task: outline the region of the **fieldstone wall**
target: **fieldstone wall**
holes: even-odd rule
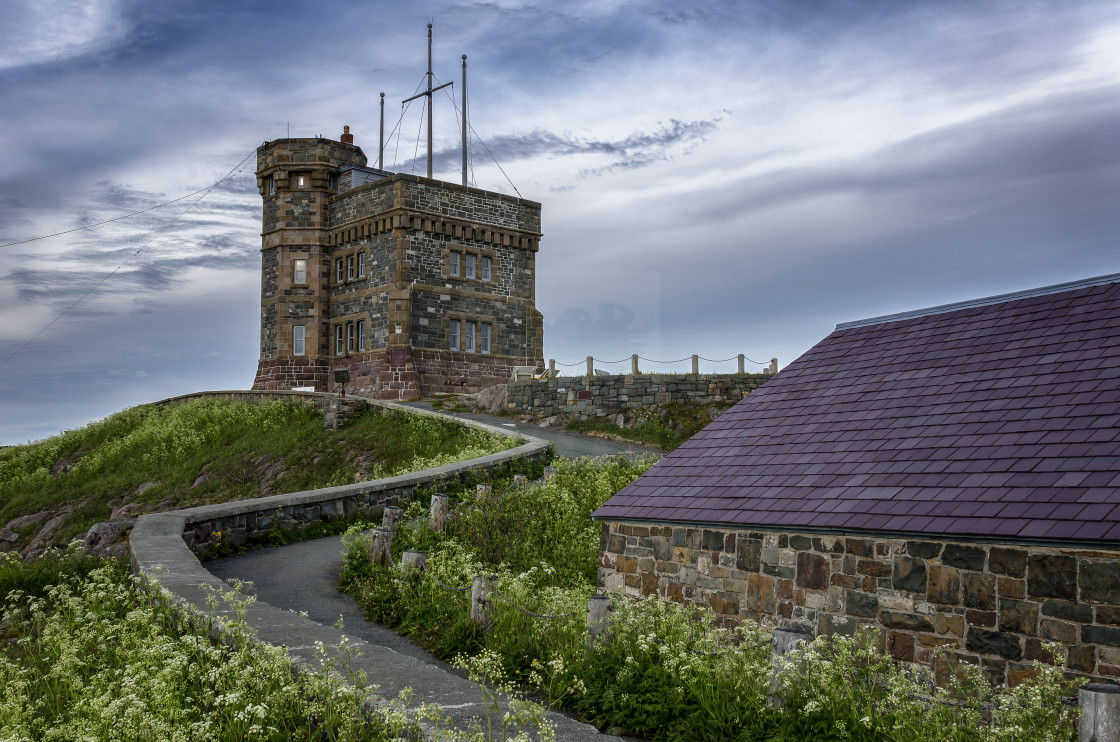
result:
[[[735,402],[763,384],[770,376],[766,374],[723,374],[701,375],[682,374],[678,375],[610,375],[527,380],[509,383],[507,409],[513,413],[545,417],[561,414],[580,420],[610,416],[629,409],[673,402],[708,404],[727,401]]]
[[[1032,659],[1050,660],[1046,642],[1058,642],[1068,672],[1106,682],[1120,680],[1120,551],[1028,545],[975,543],[923,537],[915,539],[835,536],[606,521],[602,527],[598,587],[637,597],[655,595],[668,600],[708,606],[729,626],[748,619],[770,626],[800,626],[820,635],[852,635],[861,624],[879,629],[882,647],[896,659],[930,666],[939,682],[947,681],[951,659],[979,665],[990,679],[1015,685],[1033,672]]]

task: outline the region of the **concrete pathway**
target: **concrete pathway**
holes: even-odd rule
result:
[[[660,456],[661,452],[654,448],[631,442],[620,442],[566,431],[540,427],[536,425],[511,421],[509,418],[484,414],[454,412],[439,410],[443,414],[484,423],[496,427],[502,427],[525,435],[550,441],[554,445],[558,455],[568,458],[622,454],[633,457],[638,457],[652,454]],[[403,405],[430,410],[434,409],[429,402],[408,402]]]
[[[248,552],[211,561],[205,565],[211,574],[221,579],[237,579],[254,583],[252,591],[263,604],[288,611],[305,612],[309,620],[324,627],[334,626],[341,617],[344,635],[360,640],[364,656],[355,664],[366,668],[372,682],[380,687],[380,694],[390,699],[406,688],[413,689],[414,705],[424,703],[441,705],[461,729],[483,713],[480,693],[461,671],[434,658],[429,652],[385,627],[366,621],[357,603],[335,589],[342,566],[341,538],[336,536]],[[502,417],[469,413],[445,413],[551,441],[560,456],[569,457],[613,455],[644,456],[652,451],[636,444],[622,443],[510,421]],[[559,740],[587,740],[607,738],[593,727],[553,711]],[[428,403],[409,403],[422,409],[432,409]]]
[[[327,631],[342,617],[342,633],[351,638],[363,654],[353,662],[353,669],[364,669],[382,697],[391,699],[407,687],[413,690],[412,707],[431,703],[441,707],[457,728],[466,729],[477,718],[485,729],[485,712],[479,689],[460,671],[434,658],[425,650],[382,626],[366,621],[356,603],[335,589],[342,564],[341,537],[334,536],[254,551],[214,560],[205,565],[211,574],[224,580],[233,578],[254,583],[250,592],[259,599],[253,608],[265,604],[299,619],[287,611],[306,612],[306,619]],[[273,644],[283,644],[296,654],[306,656],[313,639],[306,631],[296,632],[293,627],[264,626],[259,637]],[[557,739],[573,741],[615,739],[599,733],[594,727],[554,711],[549,716],[556,726]]]

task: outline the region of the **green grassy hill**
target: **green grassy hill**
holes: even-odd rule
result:
[[[313,405],[286,401],[240,402],[218,399],[200,399],[163,406],[147,405],[124,410],[102,421],[31,444],[0,449],[0,550],[22,550],[54,519],[65,516],[47,544],[63,544],[87,531],[92,524],[174,507],[227,501],[374,479],[484,455],[517,445],[513,440],[414,415],[394,414],[383,416],[376,409],[360,412],[339,431],[324,430],[322,413]]]

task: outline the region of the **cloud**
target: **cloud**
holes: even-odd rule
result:
[[[490,155],[503,164],[523,160],[584,155],[596,156],[603,164],[581,170],[582,176],[596,176],[612,170],[638,168],[667,158],[670,150],[676,146],[697,142],[716,130],[721,117],[709,119],[686,122],[673,120],[652,132],[635,132],[621,139],[600,139],[574,136],[568,133],[556,133],[539,129],[528,133],[500,135],[487,140],[484,149],[475,139],[472,149],[474,160],[489,160]],[[433,153],[433,167],[445,171],[454,169],[461,160],[461,149],[445,148]],[[413,171],[426,165],[423,157],[404,162],[399,169],[403,172]]]
[[[121,42],[128,34],[130,27],[120,12],[120,4],[114,0],[6,0],[3,21],[0,25],[0,70],[64,61],[109,48]]]

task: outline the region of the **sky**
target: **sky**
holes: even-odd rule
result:
[[[340,136],[344,124],[376,165],[380,92],[385,94],[385,169],[423,174],[422,103],[401,106],[425,79],[427,22],[434,23],[433,69],[439,82],[456,82],[435,100],[435,178],[460,182],[458,114],[462,54],[468,55],[468,106],[472,130],[470,184],[542,202],[543,237],[537,259],[537,303],[545,318],[545,357],[572,365],[593,354],[602,370],[627,370],[633,352],[648,370],[687,370],[689,363],[667,363],[699,353],[702,371],[732,371],[741,352],[755,371],[775,357],[783,367],[846,321],[1120,272],[1120,3],[1088,0],[941,1],[853,0],[479,2],[7,0],[0,6],[0,246],[0,444],[16,444],[75,428],[125,407],[193,391],[250,387],[259,355],[260,201],[254,182],[255,147],[278,137]],[[23,243],[177,200],[171,204],[90,229]]]

